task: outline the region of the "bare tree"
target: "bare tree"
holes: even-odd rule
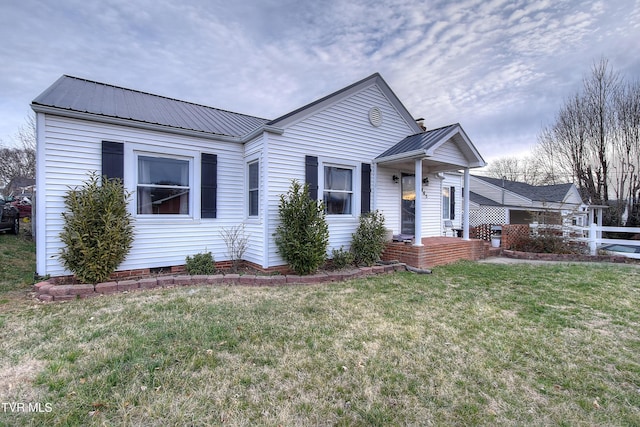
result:
[[[519,157],[509,156],[500,158],[490,163],[485,173],[488,176],[496,178],[506,178],[506,180],[524,182],[533,185],[542,185],[548,183],[545,174],[541,173],[541,163],[533,156],[527,156]]]
[[[588,123],[588,139],[591,151],[595,158],[591,165],[595,176],[598,199],[606,203],[609,198],[609,167],[611,156],[611,149],[613,145],[614,125],[614,100],[620,87],[620,76],[611,70],[606,59],[602,59],[599,63],[592,66],[592,75],[584,80],[584,93],[586,116]]]
[[[18,145],[17,147],[11,147],[4,144],[0,140],[0,186],[4,187],[10,183],[14,178],[24,177],[25,178],[35,178],[35,163],[36,131],[35,118],[29,115],[24,125],[20,128],[16,134],[15,139]]]
[[[640,126],[640,87],[638,83],[626,84],[622,78],[610,68],[607,60],[603,59],[592,67],[591,72],[583,81],[583,90],[565,101],[552,124],[543,130],[539,136],[539,148],[546,170],[552,170],[554,175],[568,175],[578,187],[584,199],[597,204],[609,204],[613,207],[607,211],[609,224],[621,224],[623,210],[638,210],[640,154],[639,142]],[[612,196],[617,202],[608,203]]]
[[[622,211],[626,210],[629,214],[630,225],[636,226],[640,218],[639,212],[640,204],[640,80],[622,86],[618,92],[615,101],[615,137],[614,150],[613,177],[612,182],[617,200],[623,202]]]

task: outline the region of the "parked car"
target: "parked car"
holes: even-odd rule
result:
[[[6,231],[12,234],[19,234],[20,218],[20,214],[18,208],[17,208],[5,200],[3,196],[0,196],[0,231]]]
[[[32,208],[31,195],[24,194],[16,197],[13,199],[15,200],[10,203],[14,206],[19,210],[20,214],[20,218],[31,218],[32,214]]]
[[[629,258],[640,259],[640,246],[621,244],[608,244],[600,247],[600,250],[605,251],[613,255],[625,256]]]

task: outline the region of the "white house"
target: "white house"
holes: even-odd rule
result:
[[[527,224],[540,223],[569,226],[573,225],[582,226],[587,226],[588,207],[583,201],[576,186],[571,183],[538,186],[516,181],[473,175],[470,179],[470,226],[476,226],[486,224]]]
[[[376,209],[384,214],[386,226],[395,233],[412,234],[416,246],[422,245],[422,237],[443,235],[443,187],[454,193],[454,200],[462,200],[462,189],[468,192],[469,169],[486,165],[460,124],[424,131],[382,78],[377,73],[272,121],[69,76],[62,76],[31,103],[37,115],[37,272],[41,275],[68,275],[58,259],[64,195],[68,190],[82,184],[91,170],[110,177],[122,177],[125,187],[134,194],[129,208],[134,218],[135,238],[132,250],[118,270],[154,269],[185,264],[185,256],[211,250],[217,262],[228,259],[220,231],[243,223],[250,242],[244,260],[259,269],[277,268],[285,263],[277,252],[273,236],[277,224],[279,195],[286,193],[293,179],[310,184],[311,197],[325,201],[330,234],[329,250],[349,245],[361,213]],[[469,224],[461,218],[470,211],[461,203],[448,205],[449,215],[460,224]],[[448,179],[444,172],[464,171]],[[468,226],[463,235],[468,239]]]

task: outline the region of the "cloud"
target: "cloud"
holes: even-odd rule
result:
[[[576,0],[464,0],[460,1],[368,0],[305,2],[294,0],[273,0],[230,2],[221,0],[104,0],[100,2],[23,0],[5,5],[0,20],[0,56],[6,59],[0,67],[0,115],[0,137],[4,140],[23,123],[30,101],[62,74],[69,74],[266,118],[274,118],[379,71],[412,114],[425,117],[430,128],[459,121],[487,159],[494,153],[506,154],[504,147],[534,143],[542,124],[551,118],[565,96],[577,90],[592,62],[603,56],[611,58],[611,64],[636,77],[640,74],[640,57],[630,54],[640,38],[640,4],[633,0],[584,4]]]

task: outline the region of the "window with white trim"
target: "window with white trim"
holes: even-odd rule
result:
[[[455,187],[443,187],[442,192],[442,218],[446,220],[455,220]]]
[[[325,207],[325,212],[330,215],[348,215],[352,214],[354,197],[353,184],[353,168],[334,166],[324,166],[324,183],[323,200]]]
[[[248,164],[248,216],[259,216],[259,161],[253,161]]]
[[[146,215],[190,215],[190,196],[191,192],[190,175],[192,160],[188,158],[157,156],[153,155],[139,154],[137,158],[137,189],[136,193],[137,203],[137,214]]]

